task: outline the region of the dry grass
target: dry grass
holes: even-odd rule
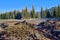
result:
[[[4,29],[3,33],[4,33],[3,37],[7,40],[7,39],[10,40],[48,40],[48,39],[38,32],[38,31],[33,28],[31,28],[31,26],[21,23],[20,24],[12,26],[9,26]]]

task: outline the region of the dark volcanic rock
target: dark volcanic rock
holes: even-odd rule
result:
[[[60,40],[60,30],[56,30],[56,27],[60,25],[57,25],[57,21],[53,20],[55,21],[51,20],[47,20],[49,21],[39,23],[36,27],[37,29],[38,30],[43,33],[44,36],[52,40],[52,39],[55,40]]]
[[[8,24],[2,23],[0,23],[0,27],[4,28],[8,27]]]

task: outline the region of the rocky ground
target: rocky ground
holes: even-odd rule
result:
[[[5,22],[1,22],[0,25],[0,40],[60,40],[60,21],[55,21],[47,20],[49,21],[39,23],[38,25],[33,24],[32,22],[32,24],[25,21],[19,22],[15,21]]]

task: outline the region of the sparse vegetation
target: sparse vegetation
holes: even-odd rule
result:
[[[41,22],[41,23],[39,23],[38,25],[34,25],[29,23],[25,21],[22,22],[14,22],[12,21],[12,22],[10,22],[11,24],[9,24],[9,22],[7,22],[6,24],[9,24],[7,27],[3,28],[2,27],[0,28],[1,30],[0,30],[0,37],[2,40],[54,40],[57,39],[58,40],[60,36],[59,36],[60,34],[59,33],[60,33],[60,31],[57,31],[57,30],[60,30],[60,26],[59,26],[60,25],[60,21],[50,21],[50,20],[45,22]],[[5,26],[5,21],[3,26]],[[36,26],[37,28],[33,27]],[[39,26],[38,28],[37,26]],[[55,37],[57,37],[55,38]],[[13,23],[13,24],[12,23]],[[12,25],[11,24],[12,24]],[[10,26],[9,25],[10,25]],[[56,34],[56,35],[55,34]]]
[[[26,24],[20,23],[20,24],[12,26],[9,26],[3,29],[5,30],[1,32],[0,33],[3,33],[0,35],[1,37],[0,38],[6,40],[48,40],[48,38],[44,39],[45,38],[42,34],[41,35],[39,31]],[[43,37],[43,38],[42,39],[42,37]]]

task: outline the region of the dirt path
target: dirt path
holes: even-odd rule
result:
[[[24,19],[18,20],[10,19],[6,19],[4,20],[0,20],[0,23],[8,23],[12,25],[13,23],[20,22],[26,20],[26,22],[33,24],[37,24],[36,25],[41,22],[45,20],[46,19]]]

